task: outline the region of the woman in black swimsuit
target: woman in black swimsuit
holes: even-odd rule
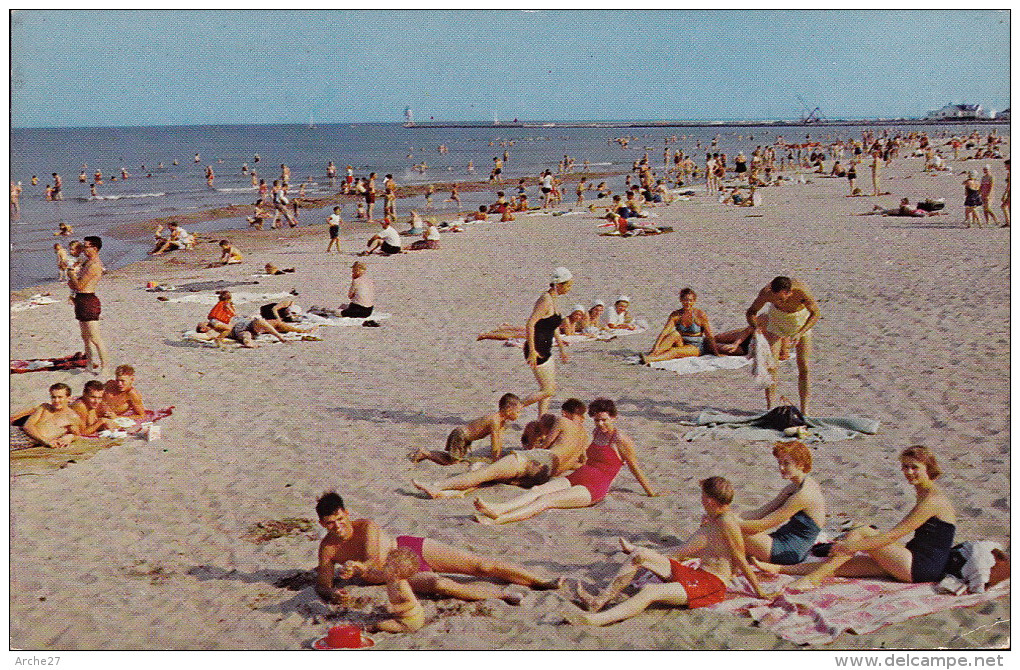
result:
[[[911,446],[900,454],[901,468],[905,478],[915,489],[916,503],[907,515],[890,530],[881,532],[872,526],[857,528],[833,544],[828,559],[820,565],[808,563],[790,566],[782,566],[754,561],[757,566],[766,571],[805,575],[787,588],[802,590],[814,588],[826,577],[892,577],[898,581],[912,583],[940,581],[944,575],[955,533],[956,513],[951,501],[933,482],[941,473],[935,457],[925,446]],[[904,545],[896,542],[912,531],[914,537]],[[867,554],[854,556],[858,551]]]
[[[566,363],[568,359],[557,329],[563,320],[556,304],[556,296],[566,294],[572,286],[572,275],[566,267],[558,267],[553,272],[549,289],[540,296],[526,325],[527,339],[524,349],[524,354],[535,375],[540,387],[540,396],[545,396],[538,400],[538,417],[547,412],[551,397],[556,393],[555,376],[555,364],[551,354],[553,339],[558,345],[562,361]]]
[[[981,228],[981,222],[979,218],[977,209],[983,205],[983,200],[980,193],[979,183],[975,180],[973,171],[968,171],[966,180],[962,184],[965,188],[965,221],[966,227],[970,228],[972,222]]]

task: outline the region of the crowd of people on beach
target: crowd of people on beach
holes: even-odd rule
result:
[[[887,530],[861,524],[827,545],[817,543],[829,515],[822,485],[811,476],[814,456],[803,442],[792,440],[777,442],[772,450],[782,477],[790,482],[768,503],[755,510],[738,509],[733,485],[724,477],[705,472],[698,491],[703,517],[695,534],[668,553],[620,539],[620,548],[631,558],[603,590],[572,582],[574,606],[562,612],[572,624],[607,625],[635,616],[653,604],[692,608],[717,604],[733,592],[733,577],[741,575],[757,598],[772,598],[760,579],[761,575],[798,574],[790,589],[813,589],[829,576],[886,578],[911,583],[939,581],[946,573],[958,521],[953,503],[936,482],[942,473],[934,454],[924,446],[910,446],[898,455],[903,474],[916,499],[901,521]],[[644,474],[639,447],[625,430],[613,399],[566,399],[557,415],[548,411],[557,393],[555,343],[561,362],[568,362],[563,336],[613,334],[637,328],[628,295],[619,294],[608,311],[601,300],[564,311],[558,302],[573,288],[574,275],[567,267],[556,267],[523,326],[507,323],[477,339],[523,339],[523,356],[539,387],[532,395],[503,394],[494,411],[451,430],[443,450],[416,449],[410,460],[469,469],[433,482],[415,476],[411,484],[430,499],[459,498],[495,481],[519,487],[521,493],[500,503],[479,495],[473,499],[474,519],[481,525],[510,525],[546,512],[592,507],[604,501],[625,465],[647,497],[665,494]],[[514,221],[514,213],[562,206],[564,181],[576,179],[576,206],[609,221],[619,234],[659,234],[673,230],[638,223],[651,209],[703,191],[727,205],[761,207],[763,190],[781,185],[790,169],[849,181],[848,197],[864,195],[856,183],[858,166],[869,165],[872,197],[890,194],[881,190],[881,169],[905,151],[924,159],[923,170],[946,170],[948,160],[923,132],[877,136],[869,130],[858,140],[791,144],[780,141],[735,156],[733,170],[713,139],[701,165],[667,139],[659,173],[647,152],[635,162],[620,194],[575,172],[577,160],[565,155],[557,170],[521,178],[511,199],[500,189],[494,202],[446,226],[411,209],[408,234],[422,237],[407,247],[396,227],[397,184],[389,173],[377,188],[375,171],[358,178],[349,164],[338,195],[358,198],[356,218],[380,224],[357,256],[393,256],[440,246],[440,232],[498,215],[501,222]],[[569,585],[562,577],[540,574],[512,562],[486,557],[425,536],[394,535],[371,519],[353,518],[338,492],[328,490],[316,503],[317,516],[326,533],[319,546],[315,590],[324,601],[343,606],[352,600],[335,578],[386,585],[390,616],[375,625],[381,632],[414,632],[426,623],[418,595],[521,603],[524,588],[559,589]],[[700,356],[747,356],[756,337],[762,335],[776,361],[796,355],[800,412],[808,416],[811,394],[812,331],[822,316],[818,303],[804,282],[779,275],[757,290],[744,314],[744,326],[716,333],[689,286],[679,292],[679,307],[669,315],[649,351],[640,355],[643,364]],[[120,365],[112,381],[88,381],[75,402],[66,383],[49,386],[50,400],[12,418],[12,446],[67,447],[78,437],[117,427],[116,417],[146,415],[131,366]],[[67,281],[91,373],[100,376],[110,358],[99,330],[101,304],[96,292],[104,270],[99,254],[103,240],[87,235],[81,242],[54,245],[62,280]],[[229,291],[221,290],[207,317],[194,328],[201,337],[221,346],[228,339],[250,349],[261,334],[285,342],[287,333],[309,334],[313,329],[299,326],[293,299],[263,304],[256,315],[238,315]],[[260,193],[249,225],[257,229],[298,225],[301,197],[290,196],[291,171],[285,163],[271,188],[245,162],[243,169]],[[1009,158],[1001,201],[1002,225],[991,208],[994,180],[987,165],[979,182],[970,170],[964,183],[965,226],[1009,225]],[[364,261],[354,262],[341,317],[371,319],[376,290]],[[174,221],[158,228],[152,255],[193,249],[198,239]],[[1002,140],[993,132],[984,137],[974,134],[945,139],[958,162],[960,148],[974,149],[973,161],[996,156]],[[337,203],[326,219],[329,242],[324,253],[342,253],[343,206]],[[884,216],[928,216],[942,213],[930,199],[912,208],[908,197],[896,209],[873,209]],[[537,405],[537,417],[523,427],[520,449],[509,449],[504,435],[529,405]],[[508,151],[494,158],[488,182],[501,188],[512,165]],[[242,264],[245,255],[227,239],[219,239],[219,265]],[[642,568],[656,576],[617,602]],[[766,408],[775,406],[779,376],[774,371],[773,382],[765,388]],[[471,444],[489,438],[489,457],[475,458]],[[11,212],[17,214],[22,186],[11,182]],[[60,200],[62,182],[56,172],[47,197]],[[530,207],[527,186],[538,185],[541,204]],[[339,180],[332,160],[325,170],[331,185]],[[210,164],[204,173],[211,188],[217,175]],[[434,187],[424,191],[425,206],[431,209]],[[807,562],[812,550],[824,554],[824,561]],[[461,205],[456,183],[448,201]],[[470,582],[449,579],[447,573],[473,577]],[[378,196],[383,197],[382,218],[375,218]],[[682,562],[699,558],[698,568]],[[626,147],[630,139],[609,140]]]

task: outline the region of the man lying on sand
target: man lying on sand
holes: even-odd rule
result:
[[[341,604],[348,598],[344,589],[334,587],[337,564],[341,566],[339,576],[343,579],[359,579],[370,584],[384,584],[387,580],[383,569],[386,556],[393,549],[406,548],[415,552],[419,562],[419,571],[407,580],[415,593],[456,598],[469,601],[499,598],[511,604],[519,604],[523,596],[519,591],[486,580],[498,580],[528,587],[544,589],[557,588],[560,583],[558,579],[544,579],[521,566],[499,560],[481,557],[430,538],[410,536],[392,536],[369,518],[352,520],[340,495],[329,490],[318,499],[316,507],[319,522],[328,532],[319,545],[316,592],[325,602]],[[462,583],[442,576],[438,573],[448,573],[474,576],[486,581]]]
[[[103,402],[104,384],[97,380],[89,380],[85,385],[81,397],[71,403],[70,408],[78,414],[83,424],[80,434],[93,435],[102,430],[110,430],[119,428],[112,420],[117,417]]]
[[[561,410],[562,414],[547,440],[549,447],[515,451],[491,464],[432,484],[422,483],[412,479],[412,484],[432,498],[446,498],[461,497],[468,491],[488,482],[518,483],[528,487],[539,485],[569,470],[575,469],[589,442],[588,434],[584,429],[584,420],[587,407],[582,401],[572,398],[564,402]]]
[[[461,427],[454,428],[448,436],[445,451],[430,451],[419,448],[411,457],[412,462],[419,462],[426,459],[441,465],[449,465],[463,460],[470,451],[472,442],[490,436],[492,460],[497,460],[502,456],[503,433],[507,424],[515,421],[519,418],[522,408],[548,396],[542,393],[536,394],[523,401],[514,393],[506,393],[499,399],[497,412],[476,419]]]
[[[691,609],[716,604],[725,600],[727,587],[737,568],[744,574],[759,597],[767,598],[747,560],[738,518],[730,507],[734,493],[732,484],[723,477],[715,476],[701,481],[701,501],[707,517],[700,528],[670,557],[649,549],[636,546],[621,537],[620,543],[623,550],[632,556],[632,563],[622,567],[605,592],[593,596],[578,584],[578,595],[588,612],[571,608],[563,611],[564,618],[574,624],[601,626],[631,618],[656,603]],[[645,585],[636,595],[608,610],[600,612],[603,606],[630,584],[639,568],[646,568],[668,582]],[[696,569],[683,565],[680,560],[700,557],[700,567]]]
[[[42,445],[48,447],[66,447],[81,433],[84,426],[78,414],[70,408],[71,390],[67,384],[57,383],[49,387],[50,403],[44,403],[35,408],[27,417],[21,426],[11,425],[11,449]],[[17,423],[19,418],[15,417],[12,423]]]
[[[118,366],[115,370],[115,379],[106,382],[102,399],[103,404],[119,417],[131,414],[141,417],[145,417],[145,409],[140,392],[134,387],[135,377],[135,371],[132,366],[126,364]]]

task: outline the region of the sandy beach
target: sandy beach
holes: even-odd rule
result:
[[[913,443],[931,447],[946,472],[940,481],[959,514],[957,540],[993,539],[1009,549],[1010,228],[964,229],[960,169],[979,169],[986,161],[950,161],[955,173],[923,173],[921,159],[900,157],[882,173],[887,196],[847,198],[847,180],[804,173],[809,182],[764,188],[762,207],[734,207],[704,193],[654,209],[653,224],[673,226],[677,233],[628,239],[599,236],[595,214],[521,216],[513,223],[475,223],[462,233],[443,233],[440,249],[366,260],[376,286],[376,310],[393,315],[377,328],[323,326],[320,340],[218,350],[181,339],[210,310],[208,305],[157,300],[182,294],[145,292],[149,280],[181,287],[220,280],[237,293],[297,292],[296,303],[335,308],[345,302],[351,264],[370,233],[366,225],[344,233],[342,254],[325,255],[327,209],[302,211],[304,227],[283,231],[231,231],[230,238],[246,255],[242,265],[204,268],[219,255],[214,243],[109,272],[101,282],[102,329],[114,366],[130,362],[148,408],[176,406],[157,441],[130,440],[59,469],[18,468],[11,477],[11,648],[34,650],[123,649],[305,649],[336,620],[364,621],[371,606],[341,614],[319,601],[311,584],[319,538],[314,502],[325,489],[337,488],[355,518],[370,517],[395,534],[423,535],[553,574],[604,585],[622,561],[616,537],[657,548],[676,546],[701,519],[697,481],[716,473],[732,480],[741,509],[761,505],[783,486],[767,443],[683,438],[704,408],[743,414],[764,410],[764,398],[745,369],[682,376],[623,363],[626,357],[649,349],[683,286],[693,287],[716,332],[743,326],[746,306],[774,275],[790,275],[811,287],[823,313],[814,333],[812,416],[858,415],[881,421],[879,434],[812,446],[815,475],[827,495],[830,514],[891,527],[914,502],[896,456]],[[629,294],[632,313],[652,324],[645,333],[570,346],[570,363],[558,365],[556,407],[567,397],[614,399],[649,480],[672,493],[650,499],[624,468],[604,503],[585,509],[554,511],[501,528],[474,522],[471,499],[427,500],[413,488],[410,477],[434,479],[464,468],[411,463],[407,453],[418,447],[441,448],[451,428],[491,411],[503,392],[532,393],[538,386],[519,349],[474,337],[504,322],[523,324],[556,265],[571,268],[575,283],[560,307]],[[377,649],[796,649],[746,616],[656,608],[620,625],[599,629],[570,626],[557,616],[567,591],[531,591],[520,604],[423,599],[428,623],[417,634],[373,634]],[[982,605],[943,611],[861,635],[844,634],[824,649],[1001,648],[1009,645],[1009,595]],[[12,302],[47,290],[59,302],[11,314],[11,358],[25,359],[69,354],[83,349],[65,287],[55,284],[14,292]],[[77,371],[11,375],[11,412],[45,401],[49,384],[66,381],[77,395],[91,374]],[[927,218],[856,217],[876,204],[894,208],[900,199],[946,198],[946,215]],[[297,270],[288,276],[254,277],[267,262]],[[796,398],[796,370],[785,366],[782,392]],[[384,603],[385,587],[354,587],[350,591]],[[497,484],[483,493],[502,502],[517,489]],[[512,446],[535,408],[528,408],[506,440]],[[255,525],[275,521],[285,530],[269,539]],[[997,201],[1005,175],[1001,160],[993,162]],[[238,304],[239,315],[256,311],[261,302]]]

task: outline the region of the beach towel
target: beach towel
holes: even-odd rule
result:
[[[715,370],[738,369],[750,365],[752,360],[744,356],[725,356],[703,355],[705,356],[687,357],[650,363],[648,367],[658,370],[667,370],[682,375],[691,374]],[[640,356],[631,356],[623,360],[628,364],[640,365]]]
[[[87,368],[89,359],[81,352],[67,356],[41,359],[10,360],[10,373],[15,374],[39,371],[50,371],[67,370],[79,368]]]
[[[14,451],[13,446],[10,455],[10,471],[12,475],[17,476],[28,474],[39,474],[60,469],[71,463],[79,462],[90,458],[102,450],[123,444],[123,439],[77,437],[71,444],[65,447],[53,448],[34,444]]]
[[[773,441],[791,439],[781,431],[761,427],[757,425],[766,414],[747,416],[734,415],[709,409],[701,412],[693,422],[696,427],[686,433],[684,439],[689,442],[699,438],[731,439],[745,441]],[[854,416],[842,417],[805,417],[810,434],[802,440],[803,442],[829,442],[849,439],[864,434],[876,434],[881,423],[877,420]]]
[[[293,297],[293,293],[276,293],[270,294],[242,292],[232,292],[232,299],[235,304],[239,304],[260,301],[274,301]],[[170,297],[159,296],[162,302],[179,303],[195,303],[209,305],[215,305],[219,300],[216,294],[197,293]]]
[[[172,415],[175,406],[170,406],[157,410],[146,410],[144,416],[140,417],[136,415],[122,416],[117,417],[114,421],[119,427],[117,431],[110,431],[111,434],[107,434],[108,431],[101,431],[96,435],[85,436],[88,437],[120,437],[130,435],[143,435],[146,431],[148,426],[165,418]]]
[[[806,592],[782,592],[769,601],[758,599],[744,576],[733,578],[728,590],[726,600],[700,610],[749,616],[762,627],[785,640],[802,645],[819,645],[831,643],[842,633],[866,634],[885,626],[940,611],[984,603],[1009,593],[1008,579],[984,593],[957,595],[943,593],[932,583],[910,584],[877,579],[853,578],[829,578],[819,587]],[[764,591],[775,593],[798,577],[789,575],[770,575],[758,573],[757,577]],[[650,583],[663,583],[662,579],[650,571],[642,570],[631,584],[637,588]],[[691,567],[698,567],[700,562],[697,558],[682,562]]]
[[[374,313],[370,316],[365,318],[359,318],[335,316],[327,315],[321,312],[312,312],[317,308],[313,307],[306,312],[300,313],[299,320],[304,323],[312,325],[347,326],[360,326],[366,321],[378,321],[390,319],[392,315],[388,313]]]
[[[866,634],[885,626],[940,611],[984,603],[1009,593],[1008,580],[983,593],[957,595],[941,593],[933,583],[910,584],[877,579],[851,578],[831,578],[815,589],[804,592],[785,592],[767,602],[749,596],[752,592],[744,577],[734,580],[735,585],[740,585],[742,593],[706,609],[748,615],[763,628],[784,639],[801,645],[818,645],[831,643],[844,632]],[[758,575],[764,590],[773,592],[797,578],[789,575]]]
[[[41,306],[58,302],[57,300],[44,294],[34,294],[26,301],[18,301],[10,304],[10,312],[18,312],[36,308]]]

